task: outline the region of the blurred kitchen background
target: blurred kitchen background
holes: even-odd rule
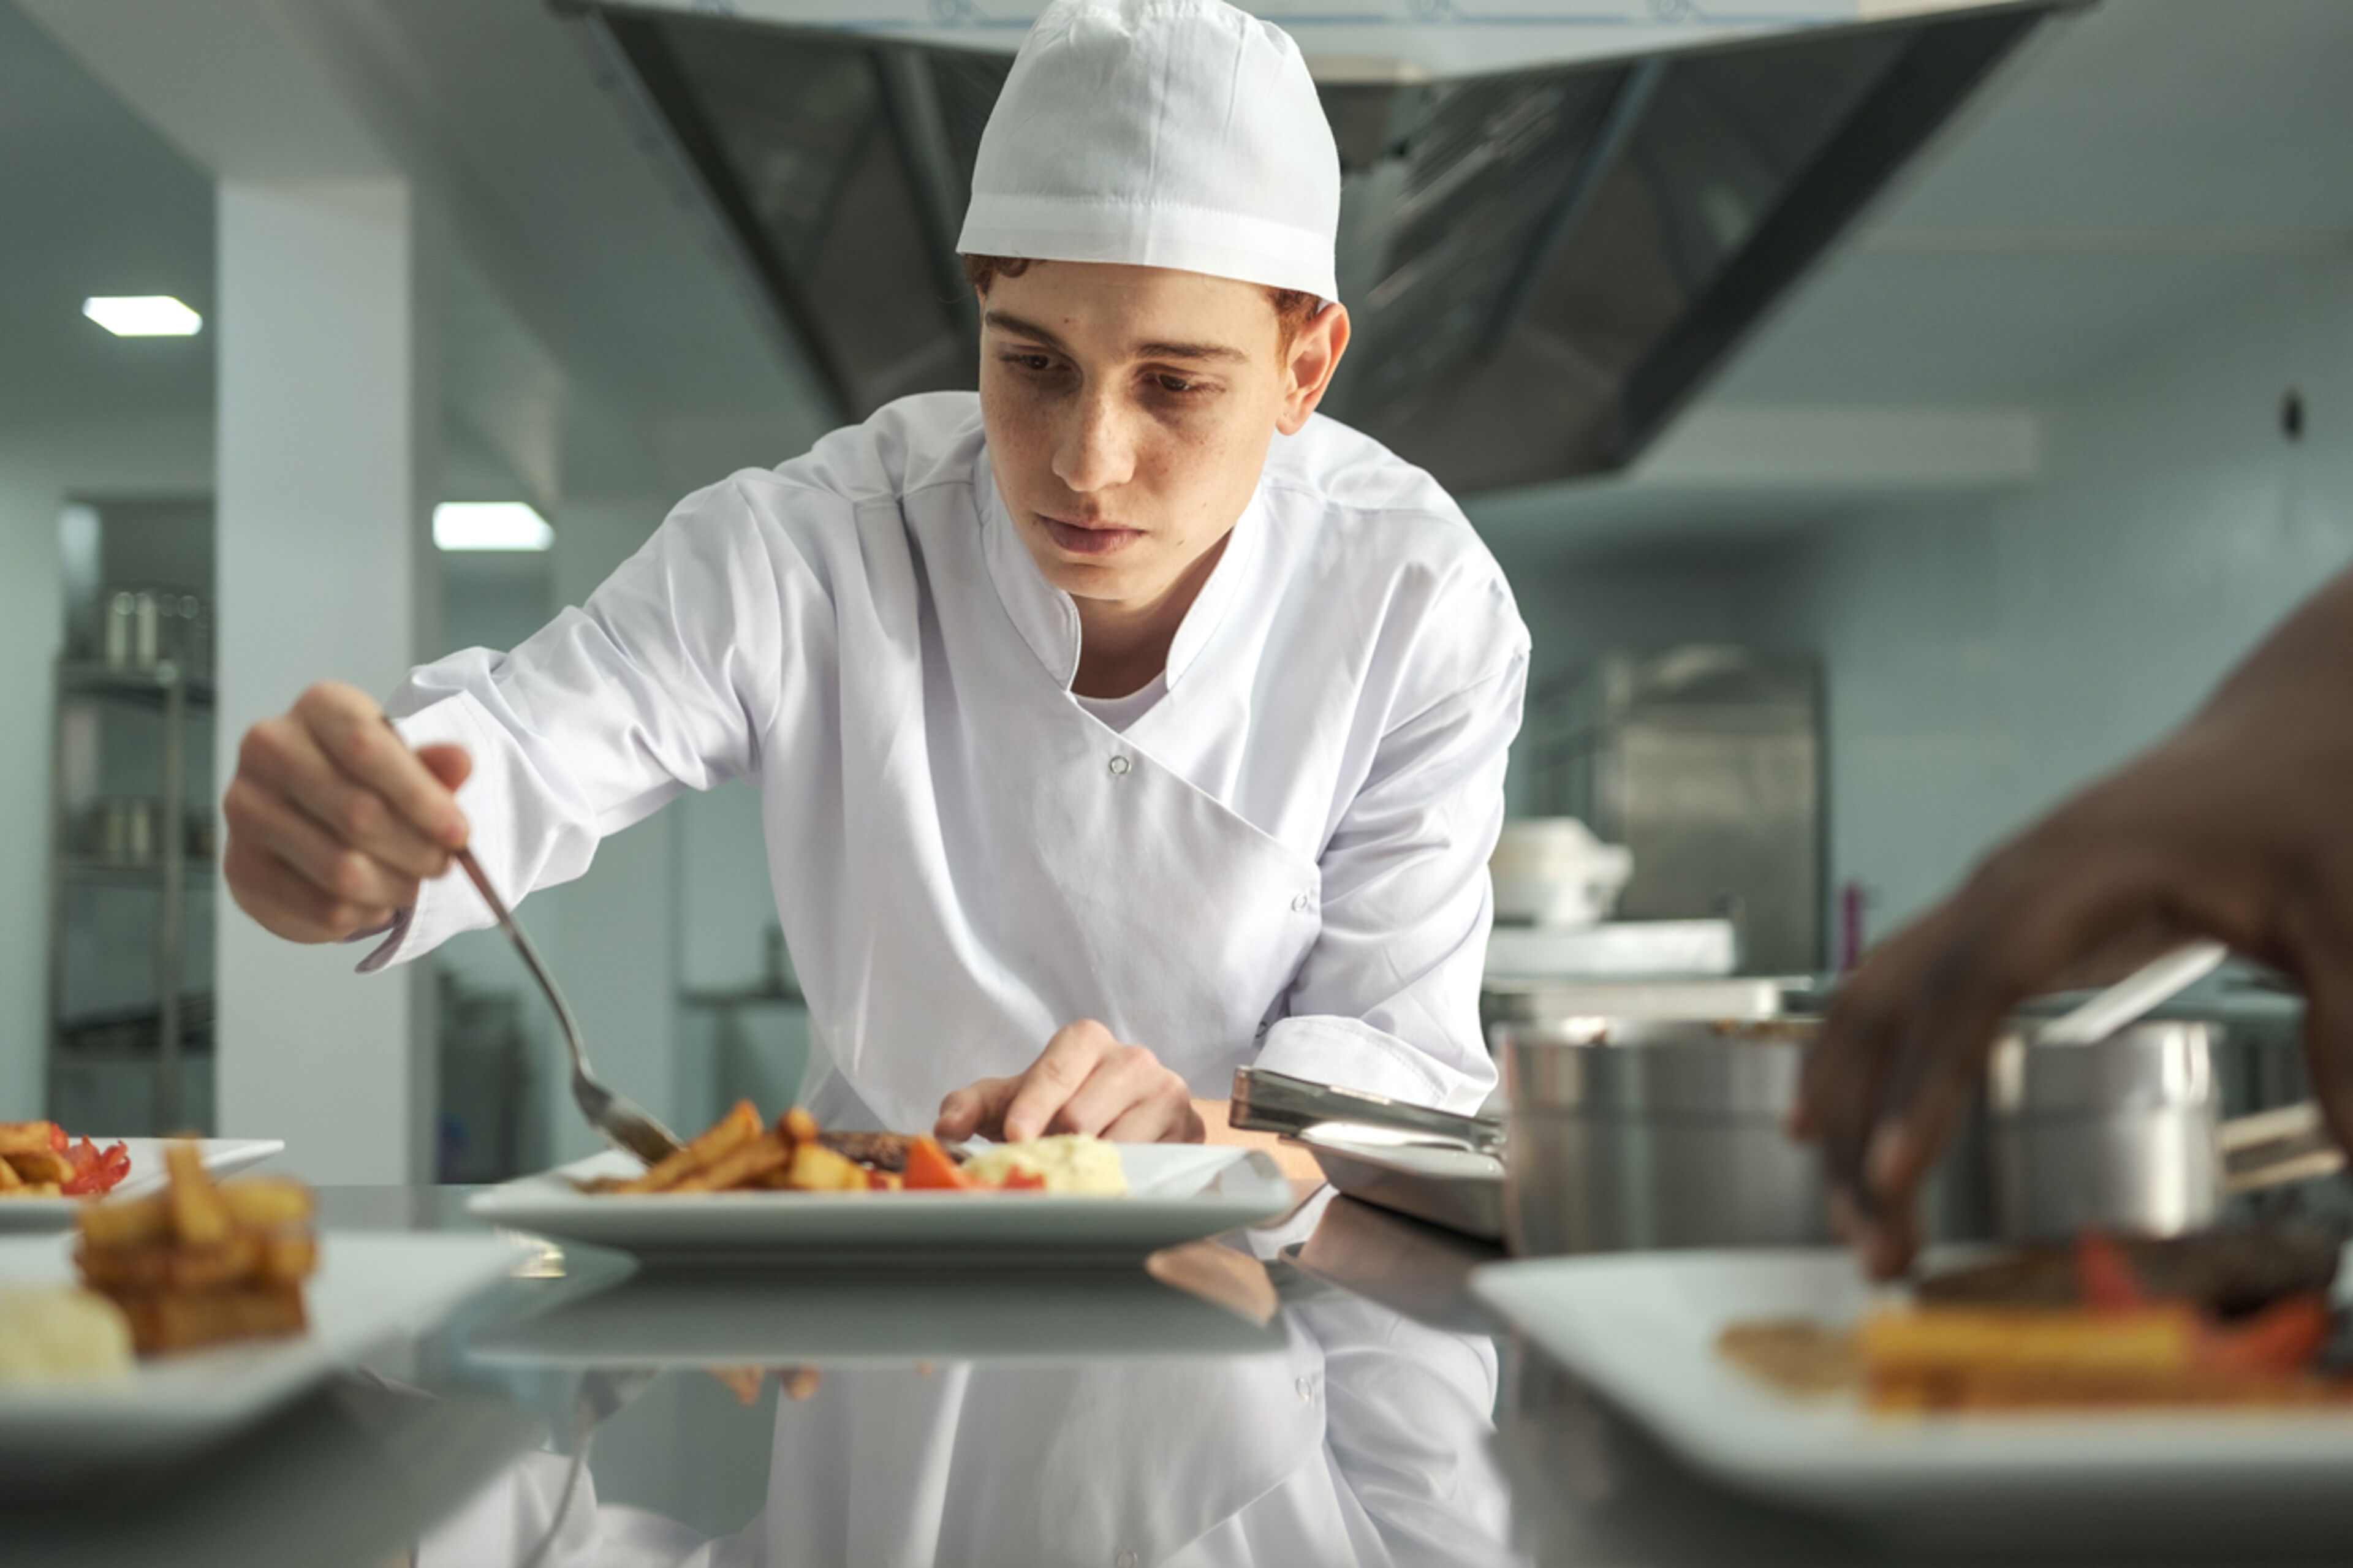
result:
[[[1340,273],[1358,339],[1328,406],[1448,482],[1510,572],[1536,652],[1499,876],[1496,999],[1577,977],[1825,975],[1924,904],[2004,832],[2173,725],[2267,626],[2353,553],[2352,7],[2335,0],[2111,0],[2092,6],[1835,0],[1375,5],[1286,16],[1323,86],[1347,176]],[[102,1134],[188,1126],[289,1137],[291,1163],[318,1180],[494,1179],[584,1149],[542,1007],[496,936],[463,938],[406,975],[353,978],[359,949],[303,952],[269,941],[225,903],[214,802],[243,729],[323,676],[385,691],[414,660],[464,645],[510,646],[596,584],[683,495],[913,390],[971,384],[973,317],[949,251],[976,137],[1032,4],[813,0],[615,6],[556,0],[0,0],[0,1119],[47,1114]],[[773,1109],[797,1086],[808,1027],[774,915],[754,795],[737,786],[691,798],[607,843],[590,874],[525,906],[609,1079],[682,1128],[746,1093]],[[174,299],[116,336],[83,301]]]

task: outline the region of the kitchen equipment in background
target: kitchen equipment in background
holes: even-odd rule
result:
[[[1588,1017],[1496,1026],[1493,1035],[1509,1087],[1504,1212],[1512,1249],[1523,1255],[1664,1247],[1800,1246],[1831,1240],[1819,1154],[1782,1132],[1818,1019],[1801,1016],[1751,1021]],[[2062,1240],[2089,1225],[2131,1234],[2175,1235],[2214,1223],[2232,1195],[2330,1173],[2343,1165],[2296,1079],[2275,1069],[2282,1045],[2264,1029],[2239,1038],[2224,1018],[2146,1017],[2092,1045],[2031,1044],[2038,1020],[2017,1019],[1997,1044],[1978,1095],[1924,1196],[1923,1221],[1931,1240]],[[2281,1095],[2225,1119],[2234,1097]]]
[[[1628,923],[1723,918],[1737,927],[1739,968],[1759,974],[1810,973],[1820,967],[1824,939],[1819,671],[1811,657],[1695,645],[1651,656],[1610,654],[1580,677],[1543,689],[1532,699],[1522,742],[1531,768],[1530,804],[1537,813],[1575,816],[1632,854],[1632,869],[1616,911]]]
[[[148,672],[167,659],[199,671],[210,668],[212,632],[209,609],[201,597],[187,589],[168,585],[119,585],[101,589],[98,599],[102,608],[100,662],[111,672]]]
[[[1606,920],[1633,870],[1631,854],[1622,846],[1603,844],[1576,817],[1531,817],[1506,820],[1490,860],[1495,921],[1499,926],[1530,926],[1539,930],[1589,927]]]
[[[1712,920],[1614,921],[1582,928],[1496,927],[1491,931],[1482,983],[1486,985],[1552,979],[1688,978],[1729,975],[1739,967],[1738,934],[1732,921]]]
[[[1831,1242],[1826,1191],[1815,1149],[1791,1142],[1784,1129],[1813,1031],[1811,1020],[1588,1019],[1504,1027],[1497,1031],[1510,1102],[1504,1203],[1507,1242],[1521,1256],[1695,1247],[1791,1247]]]
[[[1356,343],[1323,405],[1462,494],[1610,470],[1630,462],[1862,207],[2047,13],[2039,3],[1876,17],[1869,26],[1799,26],[1776,36],[1674,48],[1679,29],[1625,6],[1626,43],[1640,54],[1462,72],[1449,36],[1468,17],[1435,3],[1343,16],[1290,7],[1334,134],[1343,183],[1336,264]],[[907,393],[976,384],[974,302],[954,253],[980,132],[1005,81],[1018,28],[963,3],[935,5],[946,39],[890,25],[861,32],[854,5],[714,7],[697,0],[595,4],[577,7],[649,115],[646,133],[670,142],[805,356],[828,422],[853,422]]]
[[[1490,977],[1482,991],[1482,1025],[1493,1046],[1499,1025],[1525,1025],[1577,1018],[1641,1017],[1697,1018],[1742,1021],[1777,1017],[1790,1010],[1788,997],[1810,991],[1811,980],[1786,980],[1766,977],[1608,978],[1508,980]]]

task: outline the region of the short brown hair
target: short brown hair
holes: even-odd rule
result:
[[[1319,311],[1322,301],[1310,292],[1270,287],[1265,289],[1277,317],[1280,348],[1287,352],[1298,334]],[[997,276],[1019,277],[1031,266],[1031,258],[965,254],[959,256],[965,278],[977,295],[985,296]]]

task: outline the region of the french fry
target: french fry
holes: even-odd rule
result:
[[[747,1100],[740,1101],[717,1123],[637,1178],[624,1184],[619,1190],[626,1193],[651,1193],[670,1190],[685,1177],[707,1166],[736,1147],[760,1135],[763,1122],[754,1106]]]
[[[166,1145],[165,1159],[169,1183],[167,1193],[174,1235],[181,1243],[199,1248],[224,1242],[235,1229],[235,1220],[202,1166],[199,1153],[192,1142],[175,1142]]]
[[[0,1158],[0,1193],[22,1188],[25,1184],[22,1177],[17,1174],[10,1162],[5,1158]]]
[[[211,1291],[114,1296],[130,1322],[135,1349],[142,1355],[164,1354],[235,1340],[297,1333],[307,1324],[301,1288],[295,1285],[264,1285]]]
[[[316,1270],[318,1254],[316,1239],[308,1230],[259,1235],[254,1270],[255,1277],[267,1284],[298,1284]]]
[[[787,1186],[794,1191],[866,1191],[869,1185],[864,1169],[840,1154],[812,1142],[796,1145],[788,1171]]]
[[[235,1232],[216,1244],[195,1248],[165,1241],[124,1247],[80,1249],[76,1259],[88,1284],[106,1292],[200,1291],[245,1283],[254,1275],[261,1252],[259,1239],[249,1233]]]
[[[689,1173],[667,1190],[676,1193],[726,1191],[744,1185],[773,1170],[787,1167],[794,1157],[795,1145],[777,1131],[769,1131],[738,1146],[699,1171]]]
[[[315,1196],[310,1188],[299,1181],[280,1177],[252,1177],[223,1184],[218,1190],[221,1201],[239,1227],[269,1229],[309,1223],[315,1210]]]
[[[14,1152],[7,1155],[5,1163],[13,1167],[16,1174],[26,1184],[63,1184],[75,1174],[70,1160],[47,1149],[37,1152]]]
[[[77,1216],[82,1238],[89,1247],[100,1248],[140,1246],[166,1239],[172,1232],[172,1212],[167,1194],[159,1193],[135,1198],[121,1199],[81,1206]]]
[[[20,1154],[50,1153],[55,1152],[57,1129],[54,1123],[46,1121],[0,1123],[0,1158],[12,1157]]]
[[[1872,1314],[1860,1325],[1859,1342],[1864,1371],[1873,1380],[1978,1374],[2058,1377],[2108,1381],[2165,1378],[2189,1372],[2196,1357],[2200,1323],[2193,1309],[2174,1303],[2098,1315],[2063,1310],[1945,1309]]]
[[[786,1110],[778,1119],[777,1127],[793,1144],[816,1141],[820,1131],[813,1116],[805,1109],[797,1105]]]

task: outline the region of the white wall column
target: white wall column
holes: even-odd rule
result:
[[[218,190],[218,763],[224,786],[247,727],[287,708],[310,681],[334,678],[382,695],[413,663],[431,604],[424,469],[430,458],[429,356],[420,356],[418,225],[410,184],[390,176],[261,182],[224,179]],[[223,1135],[286,1137],[290,1166],[321,1183],[387,1183],[431,1179],[430,965],[363,980],[353,970],[364,947],[301,948],[269,935],[230,904],[224,886],[218,927],[218,1123]]]

